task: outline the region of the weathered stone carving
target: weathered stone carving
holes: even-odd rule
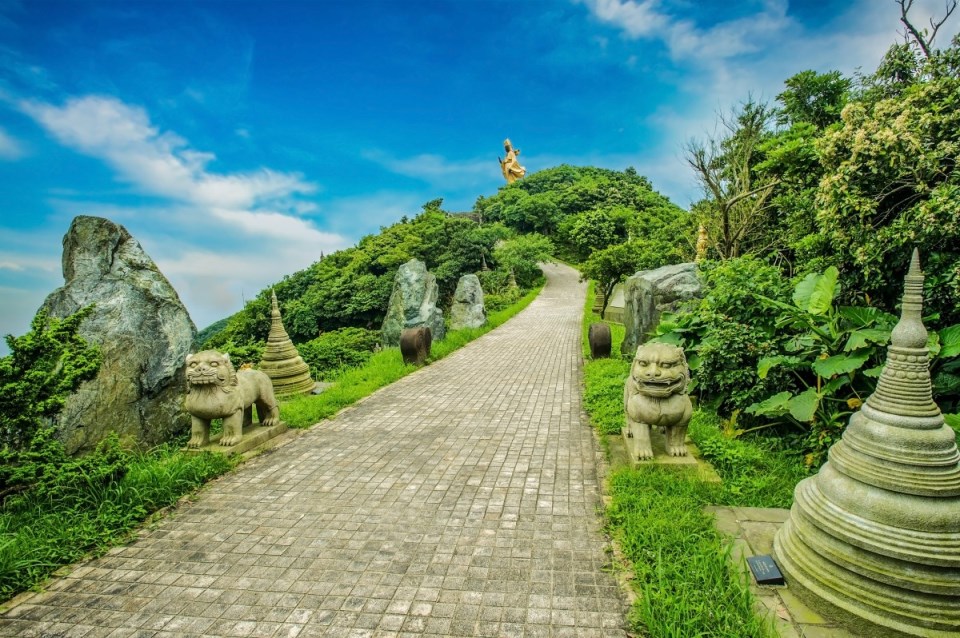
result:
[[[421,365],[426,361],[430,354],[432,341],[430,328],[424,326],[419,327],[404,329],[401,334],[400,343],[400,349],[404,363],[416,365]]]
[[[949,428],[932,397],[926,329],[921,322],[923,279],[916,250],[906,279],[901,318],[892,334],[887,359],[875,391],[851,418],[841,440],[829,449],[827,462],[816,475],[798,483],[790,518],[774,539],[774,553],[790,588],[811,607],[849,624],[859,635],[944,637],[960,635],[960,457],[954,432]]]
[[[57,434],[70,454],[91,450],[110,433],[116,432],[124,445],[155,446],[186,430],[190,421],[182,411],[183,363],[197,331],[173,287],[138,243],[124,227],[107,219],[88,216],[77,216],[63,239],[62,267],[65,283],[46,298],[43,305],[51,317],[62,318],[92,304],[96,307],[80,327],[79,336],[99,347],[103,356],[103,363],[95,378],[82,384],[67,400],[57,420]]]
[[[687,263],[675,265],[664,266],[653,270],[641,271],[628,278],[624,284],[624,298],[623,321],[625,328],[625,336],[621,346],[621,353],[626,354],[634,353],[637,347],[647,339],[647,335],[656,327],[663,312],[676,312],[687,302],[702,296],[702,285],[697,275],[696,263]]]
[[[514,149],[509,139],[504,140],[504,149],[507,156],[503,159],[498,158],[501,168],[504,177],[508,183],[512,183],[525,175],[526,169],[518,163],[517,158],[520,153],[520,149]]]
[[[185,399],[185,408],[192,418],[192,436],[187,445],[189,449],[201,447],[210,444],[210,424],[212,419],[223,418],[223,434],[219,442],[223,446],[233,446],[240,442],[244,425],[252,425],[252,406],[256,404],[258,420],[261,426],[271,427],[279,424],[279,409],[270,378],[265,373],[250,369],[235,371],[228,355],[210,350],[186,356],[187,393]]]
[[[310,375],[309,367],[299,354],[283,326],[276,295],[272,291],[271,327],[260,365],[260,369],[271,379],[276,394],[281,395],[306,394],[312,392],[317,385]]]
[[[394,281],[394,285],[382,327],[383,346],[399,346],[401,332],[405,329],[422,326],[430,328],[432,339],[440,341],[445,335],[445,326],[442,312],[437,306],[439,291],[435,276],[427,271],[425,263],[414,258],[400,266]]]
[[[452,329],[475,328],[483,326],[487,319],[484,304],[484,296],[479,279],[476,274],[468,274],[461,277],[458,282],[450,312],[450,325]]]
[[[590,324],[588,331],[588,340],[592,359],[611,357],[612,338],[609,324],[600,322]]]
[[[625,384],[624,395],[626,422],[623,432],[628,450],[634,460],[644,460],[654,458],[650,435],[651,427],[659,427],[665,430],[667,451],[671,456],[685,456],[687,452],[685,441],[688,425],[692,415],[692,403],[686,391],[689,380],[689,373],[683,349],[673,345],[660,343],[648,343],[638,348]]]

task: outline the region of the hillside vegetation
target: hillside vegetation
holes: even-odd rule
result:
[[[680,261],[691,254],[690,215],[653,190],[649,181],[631,169],[620,171],[564,165],[535,173],[486,197],[480,197],[469,214],[452,214],[442,209],[442,200],[427,202],[419,214],[383,228],[380,233],[362,238],[356,246],[335,252],[262,291],[237,314],[203,331],[201,346],[230,352],[236,361],[258,362],[270,325],[270,289],[276,292],[287,331],[316,376],[323,378],[367,358],[376,344],[398,266],[413,258],[421,259],[437,278],[442,305],[448,308],[458,279],[469,272],[479,274],[488,310],[493,312],[517,300],[541,278],[537,263],[555,254],[577,262],[608,245],[623,241],[648,247],[648,266],[660,261]]]

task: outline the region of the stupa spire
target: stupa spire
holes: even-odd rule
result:
[[[269,376],[278,395],[302,394],[312,392],[316,384],[310,375],[309,367],[300,356],[283,325],[278,302],[275,291],[271,290],[271,328],[259,368]]]
[[[929,355],[927,349],[928,333],[922,321],[924,275],[921,270],[918,250],[914,249],[909,270],[905,277],[900,320],[892,331],[887,360],[875,391],[867,400],[871,409],[906,417],[935,417],[941,413],[932,397],[932,386],[929,371]],[[943,424],[941,419],[929,423],[914,421],[903,423],[904,427],[922,427],[926,425],[938,427]]]

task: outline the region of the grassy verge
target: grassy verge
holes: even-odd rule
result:
[[[233,465],[224,456],[210,454],[186,455],[171,444],[145,453],[123,451],[114,440],[101,448],[88,462],[67,461],[41,468],[42,476],[32,489],[7,498],[0,510],[0,602],[36,586],[61,566],[70,564],[90,554],[99,555],[108,548],[125,540],[129,532],[155,511],[173,504],[211,479],[227,471]]]
[[[711,517],[702,511],[709,504],[767,507],[786,507],[791,503],[793,486],[806,474],[801,461],[775,445],[758,439],[731,439],[724,436],[717,415],[702,410],[695,413],[689,433],[720,474],[722,484],[705,483],[694,471],[680,467],[649,466],[614,470],[609,478],[610,505],[607,510],[608,529],[630,563],[639,597],[629,618],[633,629],[639,635],[661,638],[685,638],[690,636],[771,637],[776,635],[769,621],[756,617],[748,583],[729,561],[730,541],[716,531]],[[623,386],[630,364],[620,358],[592,361],[587,355],[585,367],[585,407],[595,425],[602,434],[618,433],[623,419]],[[584,312],[584,345],[586,354],[586,325],[600,318],[591,312],[594,291],[591,286]],[[624,331],[613,323],[613,351],[618,354]]]
[[[404,364],[398,348],[387,348],[371,357],[363,366],[346,370],[334,380],[334,385],[318,395],[295,397],[281,402],[281,416],[291,427],[306,428],[334,414],[360,399],[416,370],[415,366]],[[450,353],[502,324],[528,306],[542,290],[542,284],[529,292],[511,306],[490,314],[486,325],[480,328],[449,331],[444,339],[432,344],[430,361],[439,360]]]

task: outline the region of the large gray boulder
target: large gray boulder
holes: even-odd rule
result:
[[[476,328],[483,326],[487,320],[485,308],[483,291],[478,277],[474,274],[469,274],[461,277],[458,282],[451,310],[451,329]]]
[[[702,284],[698,277],[695,262],[676,265],[664,266],[653,270],[641,271],[627,279],[623,287],[624,302],[623,313],[623,322],[625,326],[625,336],[621,346],[621,353],[633,355],[639,345],[647,340],[647,335],[658,325],[662,312],[675,312],[688,301],[702,297],[703,293]]]
[[[185,358],[189,351],[197,330],[176,292],[148,255],[124,227],[103,218],[80,216],[75,218],[63,240],[62,266],[65,284],[48,296],[42,306],[53,317],[62,318],[94,303],[96,308],[80,327],[80,335],[89,342],[98,345],[103,355],[103,363],[95,379],[86,382],[68,398],[57,422],[57,433],[70,453],[92,450],[109,432],[117,432],[125,445],[156,445],[189,428],[190,418],[182,409]]]
[[[424,263],[414,258],[400,267],[395,277],[393,289],[382,328],[383,346],[399,346],[402,329],[424,326],[430,328],[432,340],[437,341],[445,337],[445,328],[442,312],[437,306],[439,290],[434,275],[428,272]]]

